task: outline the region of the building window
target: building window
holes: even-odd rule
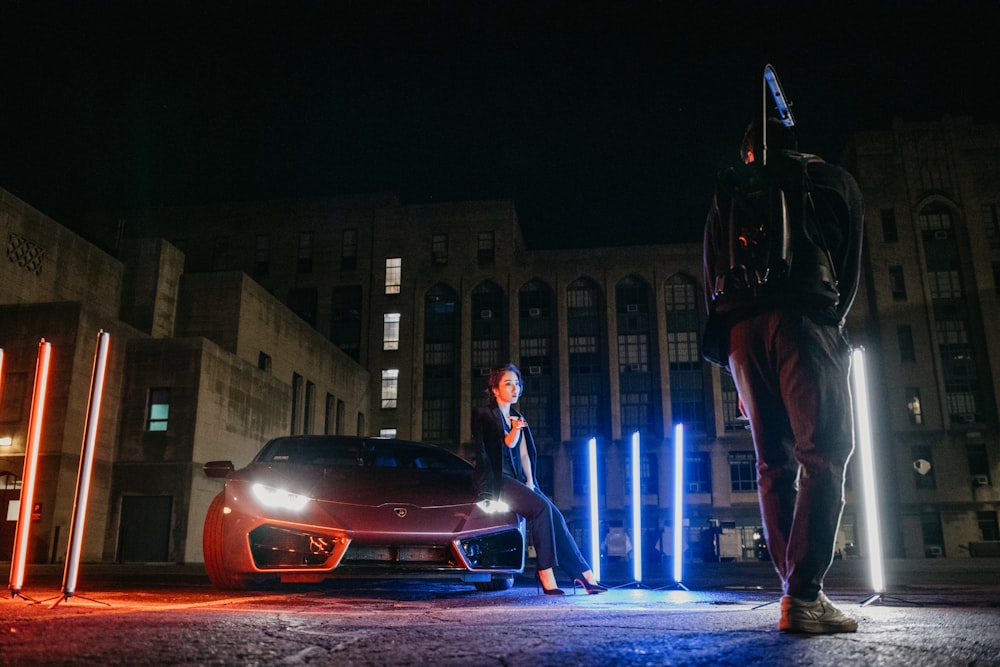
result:
[[[958,270],[948,270],[946,271],[928,271],[927,275],[928,279],[930,294],[932,299],[961,299],[963,291]]]
[[[695,453],[686,455],[684,463],[684,471],[685,491],[689,493],[711,493],[712,488],[711,481],[711,462],[709,453]]]
[[[459,418],[459,361],[457,350],[461,349],[459,340],[458,297],[452,289],[438,284],[427,293],[424,306],[424,331],[422,389],[423,393],[421,438],[426,441],[437,442],[457,442]]]
[[[271,356],[261,351],[258,356],[258,368],[266,373],[270,374],[271,370],[272,361]]]
[[[731,489],[733,492],[752,491],[757,491],[756,466],[755,452],[751,451],[733,451],[728,454],[730,473]]]
[[[916,357],[912,329],[911,325],[897,325],[897,340],[901,362],[916,362]]]
[[[308,232],[301,232],[299,235],[297,259],[297,273],[311,273],[313,269],[314,232],[310,231]]]
[[[894,243],[898,241],[898,235],[894,209],[890,208],[881,209],[880,213],[883,237],[884,243]]]
[[[992,484],[991,480],[989,464],[985,445],[977,444],[968,446],[967,453],[969,470],[974,486],[984,486]]]
[[[254,275],[259,277],[267,275],[269,271],[270,251],[270,235],[264,234],[260,234],[256,236],[253,271]]]
[[[302,402],[303,385],[304,383],[303,377],[297,373],[293,373],[292,384],[290,434],[295,435],[300,433],[299,427]]]
[[[994,285],[994,294],[1000,297],[1000,262],[994,261],[992,263],[992,273]]]
[[[381,371],[381,407],[384,409],[392,409],[397,407],[399,369],[386,369]]]
[[[1000,223],[998,220],[997,205],[993,203],[981,205],[981,214],[985,235],[989,242],[991,248],[996,249],[1000,248]]]
[[[304,410],[302,434],[310,434],[312,431],[312,423],[314,419],[315,404],[315,392],[316,388],[314,382],[307,381],[305,386]]]
[[[324,428],[323,433],[327,435],[335,433],[336,425],[336,402],[334,396],[328,393],[326,396],[324,410]]]
[[[385,294],[399,294],[401,289],[401,258],[387,258],[385,262]]]
[[[641,454],[639,466],[640,476],[640,495],[651,495],[658,494],[659,487],[657,459],[655,454]],[[624,471],[625,485],[630,498],[632,486],[632,472],[631,457],[626,455],[624,463],[625,467]]]
[[[906,300],[907,296],[903,272],[903,267],[899,265],[888,266],[890,287],[892,298],[897,301]]]
[[[381,428],[379,432],[379,438],[396,438],[397,434],[397,428]]]
[[[922,411],[919,387],[906,387],[906,404],[909,417],[909,423],[912,425],[923,425]]]
[[[151,432],[156,431],[167,431],[170,405],[170,390],[167,388],[150,388],[148,395],[148,402],[146,426],[146,430]]]
[[[480,266],[489,266],[494,264],[495,260],[494,232],[490,231],[485,232],[479,232],[478,237],[478,249],[477,258]]]
[[[597,284],[588,279],[580,278],[573,281],[566,289],[567,307],[567,324],[566,329],[568,356],[570,437],[586,438],[610,435],[610,397],[607,392],[608,380],[605,364],[607,359],[607,340],[602,336],[606,330],[604,318],[603,299]]]
[[[933,462],[932,451],[930,447],[913,447],[911,451],[915,488],[929,490],[936,488],[935,470]]]
[[[432,234],[431,246],[432,264],[440,266],[447,265],[448,261],[448,234]]]
[[[399,350],[400,322],[400,313],[385,313],[383,319],[383,350]]]
[[[360,358],[362,294],[362,287],[355,285],[333,287],[332,296],[331,323],[330,340],[357,362]]]
[[[939,558],[945,556],[943,530],[941,525],[940,516],[937,512],[921,512],[921,530],[925,553],[925,557],[930,558]]]
[[[977,511],[977,521],[982,541],[995,541],[1000,540],[1000,525],[998,525],[998,513],[995,511]]]
[[[732,376],[728,373],[720,373],[722,396],[721,395],[724,426],[725,432],[738,432],[746,429],[748,425],[748,421],[743,415],[739,406],[739,396]]]
[[[355,271],[357,268],[358,246],[358,229],[345,229],[342,237],[341,258],[341,271]]]
[[[706,419],[705,410],[706,403],[704,384],[705,377],[699,345],[700,337],[699,310],[702,306],[698,303],[695,281],[687,275],[673,275],[665,283],[666,338],[670,375],[670,392],[672,416],[675,422],[683,422],[686,428],[696,432],[704,432]]]
[[[338,436],[344,434],[344,420],[346,407],[344,401],[338,399],[336,407],[335,432]]]

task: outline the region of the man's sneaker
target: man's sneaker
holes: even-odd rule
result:
[[[845,615],[833,605],[824,593],[820,592],[816,601],[808,601],[786,595],[781,598],[781,615],[779,623],[779,630],[792,633],[825,634],[856,632],[858,626],[855,620]]]

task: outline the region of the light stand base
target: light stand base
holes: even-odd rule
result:
[[[883,593],[874,593],[859,603],[859,606],[864,607],[876,603],[886,603],[887,601],[891,601],[903,604],[921,607],[923,605],[917,602],[912,601],[897,597],[887,596]]]

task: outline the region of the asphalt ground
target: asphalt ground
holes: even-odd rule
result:
[[[130,565],[82,564],[77,589],[67,598],[61,590],[61,566],[28,566],[23,589],[0,602],[0,665],[86,665],[110,662],[129,665],[512,665],[933,665],[1000,665],[1000,559],[886,561],[886,590],[873,600],[866,561],[835,561],[827,580],[827,593],[844,611],[860,620],[857,634],[807,637],[778,632],[777,580],[767,563],[690,564],[679,587],[654,569],[640,585],[632,581],[625,563],[605,564],[604,581],[621,586],[603,595],[571,594],[561,597],[538,595],[530,573],[520,577],[513,590],[478,594],[471,586],[447,582],[379,580],[341,581],[260,591],[218,591],[210,587],[200,565]]]

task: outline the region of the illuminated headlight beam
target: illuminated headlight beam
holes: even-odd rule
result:
[[[510,508],[508,504],[501,500],[494,500],[484,499],[476,503],[481,510],[488,514],[492,514],[509,512]]]
[[[254,496],[258,501],[267,506],[298,511],[304,508],[309,501],[308,497],[297,494],[281,489],[277,489],[259,484],[254,484],[252,488]]]

